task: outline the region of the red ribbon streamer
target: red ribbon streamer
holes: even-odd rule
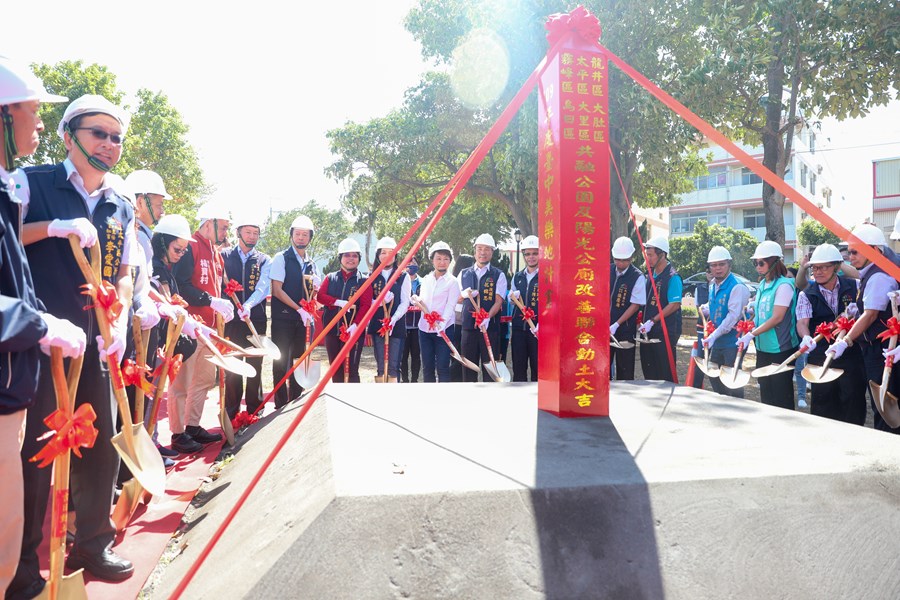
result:
[[[253,424],[259,421],[259,417],[254,414],[250,414],[246,411],[241,411],[231,421],[233,429],[236,431],[242,428]]]
[[[136,386],[143,390],[145,394],[152,394],[154,388],[151,382],[146,379],[146,376],[149,372],[149,368],[145,366],[143,367],[138,366],[136,362],[130,359],[126,359],[123,363],[122,368],[122,374],[124,382],[126,386],[131,385]]]
[[[33,462],[39,462],[38,467],[43,468],[51,464],[56,457],[69,450],[73,451],[77,457],[81,458],[80,448],[92,448],[99,433],[92,423],[97,419],[93,407],[86,403],[78,407],[70,418],[64,411],[58,409],[45,418],[44,422],[51,430],[40,439],[50,439],[45,447],[29,460]]]
[[[382,325],[377,334],[383,337],[388,336],[391,334],[392,327],[391,324],[391,317],[387,317],[380,320]]]
[[[242,285],[238,281],[230,278],[226,285],[225,290],[225,294],[230,297],[239,291],[243,291],[244,289]]]
[[[182,365],[183,355],[181,354],[175,354],[169,363],[168,376],[170,381],[175,379]],[[155,369],[151,375],[152,378],[158,378],[162,372],[164,362]],[[165,361],[165,355],[162,349],[158,349],[157,355],[162,361]]]
[[[490,318],[488,312],[482,308],[475,311],[471,311],[475,319],[475,323],[476,327],[480,327],[482,323]]]
[[[559,13],[549,16],[545,25],[549,45],[552,47],[570,33],[574,33],[589,43],[597,42],[601,38],[602,30],[599,19],[582,6],[579,6],[569,13]]]
[[[740,334],[745,335],[750,332],[754,329],[755,325],[754,321],[750,320],[742,320],[736,324],[735,328]]]
[[[345,342],[349,340],[350,336],[346,324],[341,324],[339,331],[339,337],[340,341]]]
[[[881,333],[877,337],[878,339],[883,341],[895,336],[900,336],[900,322],[894,317],[892,317],[886,322],[887,330]]]
[[[118,319],[124,307],[118,298],[116,288],[109,281],[103,281],[99,287],[92,284],[85,284],[81,286],[83,290],[82,294],[90,296],[95,302],[85,307],[84,310],[92,309],[98,306],[106,313],[108,322],[113,323]]]
[[[436,311],[433,311],[429,313],[423,313],[423,317],[428,324],[430,330],[435,330],[437,324],[443,322],[444,320],[440,313]]]
[[[825,340],[830,343],[834,340],[833,324],[831,323],[823,322],[816,327],[815,334],[822,335]]]

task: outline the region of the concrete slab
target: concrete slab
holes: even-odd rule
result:
[[[476,384],[332,385],[308,415],[184,595],[190,598],[576,598],[777,598],[781,597],[900,598],[900,439],[887,434],[665,383],[613,384],[610,419],[560,419],[536,410],[535,384]],[[235,460],[207,492],[186,536],[187,548],[167,569],[153,597],[167,597],[231,507],[299,408],[293,405],[241,440]]]

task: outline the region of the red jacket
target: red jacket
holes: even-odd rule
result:
[[[212,242],[196,231],[189,245],[193,256],[194,266],[191,282],[193,286],[202,292],[206,292],[210,298],[221,297],[222,282],[224,267],[219,253],[215,251]],[[208,303],[204,306],[196,306],[192,304],[189,309],[190,314],[200,317],[206,325],[215,328],[215,319],[214,312]]]

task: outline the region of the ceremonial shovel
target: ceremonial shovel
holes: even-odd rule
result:
[[[640,327],[642,324],[642,313],[639,313],[638,320],[639,323],[638,328],[638,332],[635,338],[635,343],[659,343],[663,340],[657,339],[651,339],[648,337],[649,333],[640,333]]]
[[[893,428],[900,427],[900,406],[898,406],[898,400],[894,395],[887,391],[889,381],[893,366],[893,359],[887,358],[885,364],[881,385],[879,385],[873,381],[869,382],[871,393],[876,400],[875,404],[879,413],[887,424]],[[893,350],[897,347],[898,336],[891,336],[889,343],[888,350]],[[892,311],[895,321],[898,317],[898,308],[892,297],[891,302]]]
[[[456,360],[466,367],[477,373],[480,373],[480,368],[468,359],[462,356],[447,336],[444,330],[441,330],[436,332],[445,342],[450,349],[452,358]],[[431,312],[429,310],[422,300],[412,301],[420,310],[422,312],[423,318]]]
[[[206,358],[211,363],[228,371],[244,377],[253,377],[257,374],[255,367],[233,356],[223,356],[219,350],[206,334],[198,327],[197,330],[197,339],[203,343],[210,351],[213,355]]]
[[[384,370],[383,377],[379,379],[376,375],[375,382],[389,383],[389,376],[388,371],[390,359],[389,346],[390,348],[390,330],[384,334]],[[382,305],[384,318],[389,318],[390,316],[393,304],[393,299],[390,304],[383,302]]]
[[[132,320],[136,359],[137,366],[142,374],[146,366],[146,360],[150,335],[148,330],[144,331],[141,327],[141,319],[135,314]],[[142,386],[135,386],[135,401],[134,422],[143,422],[144,416],[145,393]]]
[[[165,490],[165,480],[166,474],[161,455],[141,422],[134,425],[125,392],[125,388],[118,355],[108,354],[107,360],[113,391],[123,425],[121,432],[113,436],[111,440],[114,447],[131,472],[141,485],[153,495],[162,495]],[[89,264],[80,245],[78,236],[71,234],[69,240],[75,259],[88,284],[99,290],[102,283],[100,276],[100,248],[96,243],[90,248],[91,264]],[[107,347],[112,344],[112,336],[106,311],[94,296],[95,313],[101,334]]]
[[[309,389],[315,387],[321,378],[321,365],[319,361],[313,361],[308,357],[298,368],[294,370],[294,377],[296,382],[305,389]],[[306,348],[310,347],[312,324],[306,326]]]
[[[801,348],[779,364],[772,364],[754,369],[750,374],[757,379],[764,377],[786,372],[793,372],[795,367],[791,364],[804,353],[805,347],[801,346]],[[816,343],[822,340],[823,336],[819,333],[812,339]]]
[[[267,355],[274,360],[278,360],[281,356],[281,352],[271,339],[265,336],[260,336],[255,328],[249,315],[247,318],[242,319],[251,332],[251,336],[247,336],[247,340],[257,347],[265,350]],[[242,304],[237,298],[236,293],[231,293],[230,297],[239,311],[243,308]]]
[[[511,381],[511,376],[508,369],[504,363],[497,363],[494,358],[491,345],[488,334],[486,330],[481,330],[487,348],[490,361],[490,365],[484,365],[484,368],[493,379],[498,382],[507,382]],[[480,298],[476,296],[474,303],[477,311],[481,311],[480,302]]]
[[[221,427],[226,440],[230,447],[235,445],[235,436],[231,420],[227,414],[225,403],[226,394],[226,390],[224,369],[220,368],[218,373],[219,387],[219,399],[220,405],[219,418]],[[224,321],[222,315],[216,313],[216,319],[217,337],[224,339]]]
[[[839,378],[843,373],[843,369],[829,369],[830,365],[834,357],[833,353],[830,354],[826,352],[826,358],[824,364],[820,367],[816,365],[807,365],[800,373],[807,382],[820,384],[833,381]],[[837,341],[842,340],[847,332],[842,330],[837,337]]]
[[[701,361],[699,356],[694,356],[693,359],[698,368],[706,375],[711,378],[719,377],[720,373],[720,366],[714,363],[710,363],[709,354],[709,348],[703,344],[704,356],[703,361]],[[704,333],[704,339],[710,336],[706,335],[707,320],[702,310],[698,306],[698,311],[700,315]]]
[[[738,389],[746,385],[750,380],[750,374],[742,370],[741,365],[747,349],[741,345],[738,349],[738,351],[733,368],[726,366],[720,367],[719,378],[722,384],[731,389]]]
[[[83,577],[83,570],[79,569],[68,576],[64,576],[65,544],[67,526],[69,482],[71,450],[67,449],[53,460],[53,482],[51,518],[50,561],[50,579],[38,599],[88,600]],[[51,347],[51,372],[57,400],[57,408],[68,415],[72,413],[83,360],[83,355],[71,360],[67,383],[64,368],[62,350],[57,347]]]
[[[349,383],[350,373],[350,356],[354,350],[351,348],[344,360],[343,370],[344,376],[344,383]],[[356,305],[352,305],[348,310],[343,316],[343,320],[345,329],[349,327],[347,324],[347,319],[348,315],[355,315]],[[352,324],[353,317],[351,316],[350,320]]]

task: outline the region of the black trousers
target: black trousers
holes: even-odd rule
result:
[[[884,368],[883,346],[878,345],[872,345],[860,343],[867,380],[876,382],[881,385]],[[876,400],[872,396],[871,405],[874,416],[874,429],[900,435],[900,428],[891,428],[883,419],[874,404]],[[900,398],[900,378],[899,374],[900,366],[893,367],[887,390],[894,395]]]
[[[856,425],[864,425],[867,411],[866,400],[868,385],[864,363],[859,353],[854,353],[831,363],[845,372],[837,379],[826,383],[815,383],[811,385],[811,414]],[[823,365],[825,357],[817,355],[809,358],[808,365]]]
[[[462,330],[461,348],[458,348],[461,354],[475,364],[481,366],[482,376],[482,381],[487,382],[493,382],[494,380],[488,373],[484,366],[485,364],[490,365],[490,358],[483,334],[480,329]],[[478,374],[470,369],[464,367],[463,372],[463,380],[467,382],[478,382]],[[489,329],[488,334],[492,348],[498,347],[499,331]]]
[[[273,385],[277,385],[285,375],[288,369],[306,350],[306,329],[301,320],[280,320],[272,319],[271,338],[281,352],[280,360],[273,361]],[[303,393],[303,389],[296,381],[292,375],[276,392],[274,398],[275,407],[280,408]]]
[[[528,372],[529,366],[531,371],[531,381],[535,383],[538,379],[538,341],[534,334],[528,329],[513,328],[511,340],[511,344],[513,371],[513,382],[524,382],[528,381]]]
[[[792,370],[787,372],[765,377],[758,379],[761,403],[794,411],[795,406],[794,383],[794,374]],[[781,352],[773,353],[762,352],[757,349],[757,367],[783,363],[796,349],[790,349]]]
[[[420,350],[418,328],[407,330],[401,362],[400,377],[400,382],[418,382],[419,376],[421,369],[421,352]]]
[[[226,392],[225,397],[225,404],[228,417],[232,420],[240,411],[240,406],[242,398],[246,399],[247,412],[252,413],[258,408],[262,398],[262,379],[261,374],[263,361],[262,357],[243,359],[256,369],[256,376],[247,379],[246,392],[244,390],[244,377],[226,370],[225,377]],[[243,347],[250,345],[247,337],[251,335],[250,329],[244,321],[236,318],[225,324],[224,334],[233,342]],[[259,336],[267,336],[267,324],[265,320],[252,322]]]
[[[353,383],[360,383],[359,365],[364,345],[364,336],[361,335],[355,346],[350,352],[348,356],[349,360],[349,377],[348,382]],[[330,362],[333,363],[337,356],[346,344],[340,340],[338,334],[332,335],[329,333],[325,339],[327,353]],[[333,383],[344,383],[344,370],[343,365],[334,374],[332,378]]]
[[[640,344],[640,357],[643,375],[645,380],[658,380],[674,382],[674,378],[671,371],[670,363],[667,348],[664,340],[658,343],[644,343]],[[675,353],[675,343],[678,343],[676,338],[671,348],[673,356],[677,362],[677,356]]]
[[[114,433],[117,411],[105,363],[101,365],[96,345],[89,345],[86,350],[83,367],[75,399],[75,408],[87,403],[91,404],[97,416],[94,422],[98,434],[94,447],[81,449],[82,459],[73,455],[71,461],[70,500],[76,512],[77,526],[75,546],[87,553],[97,555],[112,545],[115,537],[115,528],[110,518],[114,490],[120,459],[110,440]],[[56,409],[56,400],[51,375],[49,357],[42,355],[39,382],[34,406],[27,410],[26,433],[21,454],[24,480],[25,515],[21,557],[16,575],[8,591],[9,595],[28,586],[40,576],[37,551],[42,541],[42,528],[48,506],[52,467],[41,468],[28,460],[44,447],[47,442],[36,440],[48,430],[42,420]]]
[[[610,347],[610,363],[615,363],[615,379],[619,381],[630,381],[634,380],[636,346],[629,349],[623,349]]]

